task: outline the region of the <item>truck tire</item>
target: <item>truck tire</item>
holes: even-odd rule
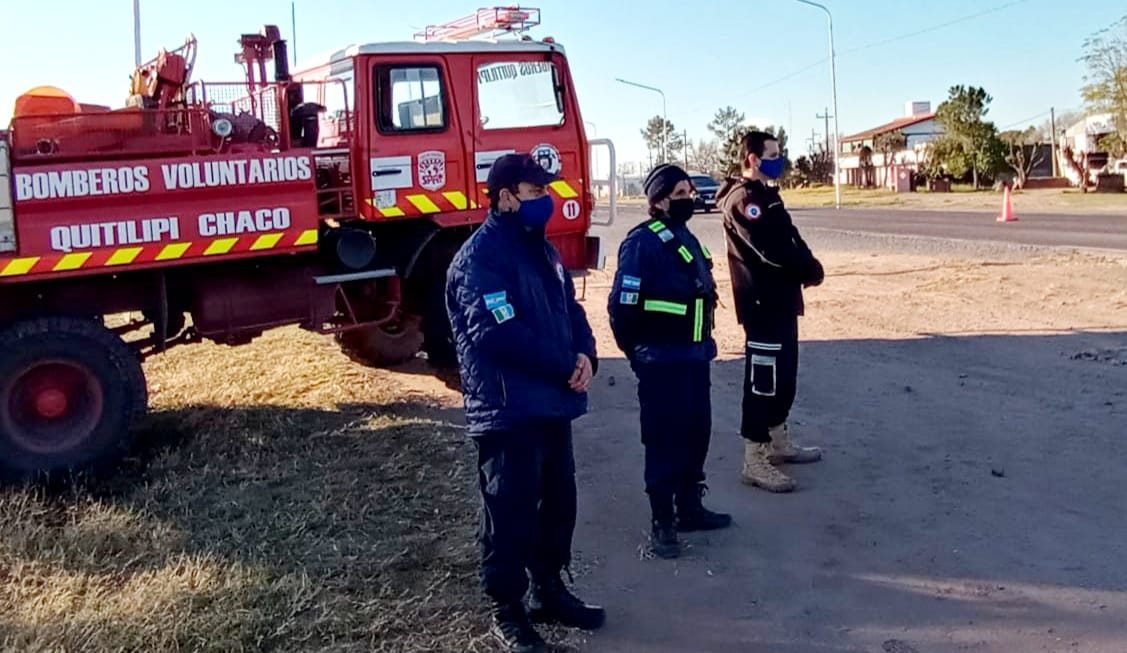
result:
[[[99,470],[118,461],[129,450],[131,429],[147,410],[147,389],[139,357],[131,347],[94,319],[62,316],[31,319],[0,328],[0,474],[8,479],[31,480],[62,472]]]
[[[445,301],[447,271],[462,244],[462,240],[454,240],[436,244],[428,256],[426,276],[423,286],[423,314],[424,350],[430,365],[441,370],[457,367],[458,361]]]
[[[415,357],[422,348],[423,342],[422,320],[419,316],[405,315],[397,321],[381,326],[353,330],[338,334],[337,339],[343,352],[353,360],[362,364],[377,367],[391,366],[403,363]]]

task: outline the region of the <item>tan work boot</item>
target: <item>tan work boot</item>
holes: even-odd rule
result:
[[[803,447],[795,445],[790,438],[788,425],[784,423],[769,429],[769,434],[771,438],[771,449],[768,457],[771,463],[776,465],[784,463],[810,463],[819,461],[822,457],[822,451],[816,447]]]
[[[792,492],[796,485],[794,480],[784,474],[771,464],[769,457],[772,447],[772,443],[761,443],[745,440],[745,453],[742,474],[742,482],[749,485],[760,487],[768,491],[778,493]]]

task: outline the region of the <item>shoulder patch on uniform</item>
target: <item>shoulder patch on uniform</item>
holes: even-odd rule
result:
[[[639,290],[641,285],[641,278],[628,275],[624,275],[622,282],[622,289]]]
[[[639,293],[624,291],[620,293],[620,304],[627,305],[637,305],[639,301]]]
[[[674,234],[668,229],[664,229],[657,233],[658,237],[662,240],[663,243],[667,243],[674,238]]]
[[[505,322],[515,317],[515,310],[511,304],[506,303],[495,308],[491,311],[497,323],[500,324]]]
[[[487,309],[491,311],[503,305],[507,304],[507,292],[503,291],[485,294],[483,298]]]
[[[762,210],[758,204],[754,203],[747,203],[744,208],[744,215],[750,220],[758,220],[762,214]]]

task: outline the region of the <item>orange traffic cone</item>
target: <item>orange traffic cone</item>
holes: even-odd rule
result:
[[[1010,186],[1011,185],[1007,184],[1004,187],[1004,192],[1002,212],[996,219],[999,222],[1010,222],[1017,221],[1017,219],[1014,215],[1012,205]]]

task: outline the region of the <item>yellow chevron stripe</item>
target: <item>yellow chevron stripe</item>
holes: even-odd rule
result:
[[[550,186],[562,198],[567,199],[578,197],[578,194],[572,186],[565,180],[558,180],[551,183]]]
[[[66,271],[80,269],[91,256],[91,253],[86,252],[84,253],[74,253],[63,256],[53,269],[55,271]]]
[[[105,265],[110,266],[123,265],[132,263],[143,250],[141,247],[132,247],[128,248],[122,248],[115,251],[107,261]]]
[[[235,236],[230,238],[224,238],[213,241],[205,251],[203,256],[208,256],[228,253],[237,243],[239,239]]]
[[[441,213],[441,208],[436,205],[428,196],[419,194],[420,195],[409,195],[405,197],[409,201],[424,214]]]
[[[443,195],[457,210],[465,210],[468,206],[466,194],[454,190],[453,192],[444,192]]]
[[[295,246],[302,246],[315,244],[318,240],[318,231],[315,229],[304,231],[301,235],[295,242]]]
[[[397,207],[390,207],[381,209],[377,207],[377,212],[379,212],[382,217],[386,217],[390,218],[395,217],[403,217],[406,215],[404,211],[396,206]]]
[[[41,257],[26,257],[13,259],[6,264],[0,272],[0,277],[7,276],[17,276],[27,274],[39,261]]]
[[[283,235],[282,233],[276,233],[274,234],[265,234],[258,237],[250,249],[253,251],[257,251],[267,249],[271,249],[277,246]]]
[[[190,247],[191,243],[175,243],[164,246],[156,258],[158,261],[178,259],[182,257]]]

